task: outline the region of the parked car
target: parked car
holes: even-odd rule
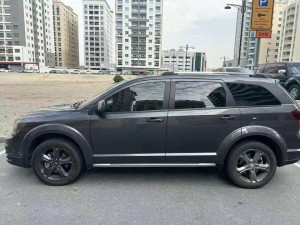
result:
[[[258,69],[256,70],[255,74],[262,74],[270,78],[277,79],[279,80],[281,85],[286,89],[295,100],[300,100],[300,63],[288,62],[283,62],[279,63],[269,63],[260,65]]]
[[[235,185],[245,188],[259,188],[268,183],[273,177],[277,168],[300,161],[300,141],[299,136],[300,112],[299,107],[276,80],[261,78],[251,78],[244,76],[212,75],[177,75],[175,76],[148,76],[121,83],[105,92],[87,101],[83,101],[68,105],[55,106],[32,113],[17,120],[12,133],[6,140],[6,149],[7,159],[10,164],[27,168],[32,167],[37,177],[48,185],[65,185],[77,180],[83,167],[88,169],[97,167],[221,167]]]
[[[101,70],[97,73],[100,75],[104,75],[104,71],[101,71]]]
[[[254,73],[250,70],[246,68],[238,67],[223,67],[218,69],[217,68],[214,72],[230,73],[232,75],[236,74],[237,75],[244,75],[242,74],[249,75],[254,75]]]
[[[62,74],[68,74],[70,73],[66,70],[63,70],[59,72]]]
[[[56,70],[50,70],[49,73],[52,74],[57,74],[59,72]]]
[[[74,71],[70,73],[74,74],[80,74],[81,73],[80,70],[74,70]]]

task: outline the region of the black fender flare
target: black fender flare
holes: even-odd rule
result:
[[[300,80],[299,80],[294,77],[292,77],[288,79],[285,84],[285,88],[288,90],[290,86],[296,84],[300,85]]]
[[[234,131],[226,137],[220,145],[217,153],[219,157],[218,163],[223,164],[224,164],[226,157],[233,146],[240,141],[247,138],[252,137],[264,137],[269,139],[273,141],[279,148],[280,153],[282,158],[281,162],[278,162],[279,165],[283,164],[286,162],[287,158],[287,146],[282,136],[275,130],[271,128],[262,126],[253,125],[249,126],[243,127]]]
[[[93,152],[92,148],[90,144],[82,134],[77,130],[67,125],[59,124],[46,124],[36,127],[29,132],[28,132],[24,138],[21,143],[21,147],[20,148],[25,157],[24,157],[26,160],[25,165],[29,165],[28,158],[30,148],[33,142],[38,138],[44,135],[50,134],[66,136],[72,140],[79,146],[84,158],[85,162],[87,168],[92,168],[93,166]]]

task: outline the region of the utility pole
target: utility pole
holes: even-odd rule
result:
[[[225,56],[220,58],[221,59],[223,59],[223,67],[226,67],[226,59],[230,59],[229,58]]]
[[[181,46],[180,49],[184,49],[185,47],[186,53],[185,67],[185,71],[187,71],[187,64],[188,50],[191,49],[196,49],[192,46],[187,45],[185,46]]]

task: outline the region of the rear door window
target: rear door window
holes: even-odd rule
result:
[[[228,86],[238,106],[252,107],[259,106],[276,106],[281,105],[281,104],[277,98],[269,91],[263,87],[256,85],[241,84],[233,83],[227,83]]]
[[[215,108],[226,107],[226,92],[221,83],[213,82],[188,82],[182,81],[184,82],[176,82],[175,105],[175,109],[196,109],[211,108]]]

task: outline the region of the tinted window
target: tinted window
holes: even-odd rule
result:
[[[238,106],[269,106],[280,105],[280,103],[276,97],[270,92],[266,89],[262,87],[255,85],[237,84],[229,83],[228,86]]]
[[[300,73],[300,63],[290,63],[292,64],[288,64],[289,68],[289,70],[291,74]]]
[[[270,64],[268,65],[267,65],[264,73],[271,74],[275,74],[276,68],[276,64]]]
[[[131,112],[144,111],[159,110],[163,109],[163,102],[165,90],[165,82],[154,82],[152,83],[147,83],[141,84],[126,88],[115,94],[106,100],[106,112]]]
[[[264,73],[264,72],[266,65],[261,65],[257,68],[259,69],[255,72],[260,73]]]
[[[176,82],[175,106],[175,109],[192,109],[205,108],[226,107],[226,93],[224,89],[220,83],[208,82]]]

